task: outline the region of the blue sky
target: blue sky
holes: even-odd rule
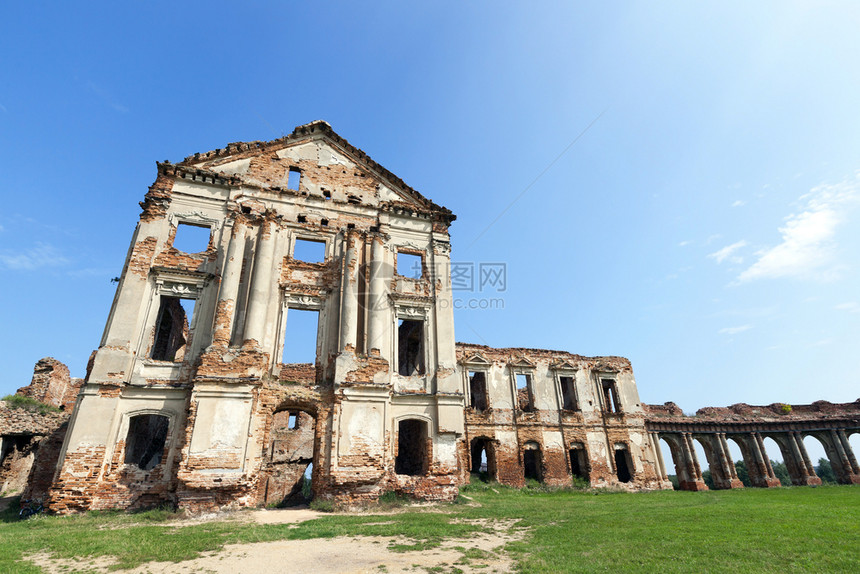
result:
[[[860,65],[860,4],[847,2],[584,3],[374,3],[183,3],[151,2],[137,12],[115,3],[21,3],[6,5],[0,29],[0,239],[2,395],[28,383],[36,359],[54,355],[80,376],[101,335],[139,210],[138,203],[155,177],[155,163],[241,141],[274,139],[314,119],[326,119],[336,131],[427,196],[459,215],[451,230],[455,262],[506,264],[507,290],[463,295],[502,298],[504,308],[456,311],[457,340],[494,345],[560,349],[588,355],[618,354],[631,358],[643,402],[676,401],[686,411],[735,403],[852,401],[860,397],[860,273],[860,179]]]

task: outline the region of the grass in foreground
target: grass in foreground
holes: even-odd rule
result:
[[[521,572],[597,572],[601,571],[648,572],[835,572],[860,571],[860,488],[849,486],[706,492],[602,493],[533,489],[513,490],[493,484],[480,484],[466,488],[463,493],[481,506],[454,505],[384,516],[333,515],[295,525],[269,525],[224,521],[177,527],[170,524],[174,515],[160,510],[137,514],[97,513],[68,517],[43,517],[19,523],[10,508],[0,523],[0,572],[40,572],[37,566],[20,560],[24,554],[46,551],[60,558],[116,556],[118,569],[131,567],[153,560],[182,561],[229,544],[287,539],[329,538],[342,535],[403,536],[414,543],[395,550],[406,551],[436,547],[443,539],[467,539],[484,527],[455,519],[519,519],[516,528],[528,528],[526,539],[507,545]]]

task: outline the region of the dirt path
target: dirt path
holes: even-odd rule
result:
[[[389,548],[395,544],[409,544],[415,542],[401,537],[348,537],[226,545],[222,550],[205,554],[195,559],[178,563],[168,562],[151,562],[130,570],[120,571],[131,574],[250,573],[281,574],[310,573],[328,574],[453,572],[476,573],[506,573],[512,571],[513,564],[501,547],[513,540],[521,538],[525,533],[512,522],[480,522],[493,532],[475,534],[466,539],[445,540],[439,548],[418,551],[396,552]],[[55,559],[45,553],[27,557],[50,574],[67,574],[71,572],[108,572],[114,559],[107,557],[87,561]],[[284,511],[263,510],[243,513],[230,519],[255,521],[266,524],[298,523],[325,515],[308,509],[293,509]],[[173,527],[225,518],[212,515],[169,524]]]

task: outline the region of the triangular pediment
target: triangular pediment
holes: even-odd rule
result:
[[[555,370],[562,371],[575,371],[579,369],[578,365],[574,364],[574,363],[567,359],[559,359],[551,363],[550,367]]]
[[[434,203],[407,185],[398,177],[373,160],[365,153],[334,132],[329,124],[323,121],[316,121],[296,128],[289,136],[266,142],[240,142],[228,144],[225,148],[192,155],[179,163],[178,167],[214,174],[232,184],[263,188],[281,193],[321,198],[336,203],[349,203],[417,213],[451,221],[456,217],[449,210]]]
[[[513,357],[509,363],[510,367],[517,368],[526,368],[528,369],[536,367],[536,364],[524,356],[520,356],[516,357]]]
[[[480,353],[474,353],[461,360],[462,364],[470,366],[482,366],[487,367],[492,365],[492,361],[489,360],[484,356]]]

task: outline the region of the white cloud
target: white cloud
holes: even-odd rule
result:
[[[723,261],[728,260],[733,263],[742,263],[743,257],[733,254],[739,249],[747,245],[746,241],[742,240],[724,247],[715,252],[708,255],[708,257],[715,259],[718,264],[721,264]]]
[[[688,245],[692,242],[688,240],[684,240],[684,241],[679,242],[678,246],[683,247]]]
[[[744,206],[747,202],[748,201],[742,200],[737,200],[732,203],[731,207],[739,207]]]
[[[834,185],[821,185],[799,199],[806,202],[801,211],[789,215],[784,226],[778,229],[783,239],[780,244],[757,253],[758,259],[738,276],[738,281],[743,282],[766,278],[791,277],[805,278],[814,276],[818,278],[833,278],[839,270],[834,261],[835,239],[836,229],[846,220],[846,208],[858,200],[859,179]]]
[[[860,313],[860,305],[856,302],[848,302],[839,304],[834,307],[834,309],[839,310],[845,311],[849,313]]]
[[[738,326],[734,327],[729,327],[721,329],[717,332],[720,334],[730,335],[734,335],[748,330],[752,328],[752,325],[747,324],[747,325]]]
[[[37,243],[36,246],[19,252],[7,250],[0,252],[0,265],[11,270],[32,270],[44,267],[49,267],[60,266],[68,264],[70,260],[62,255],[56,248],[49,244],[43,243]]]

